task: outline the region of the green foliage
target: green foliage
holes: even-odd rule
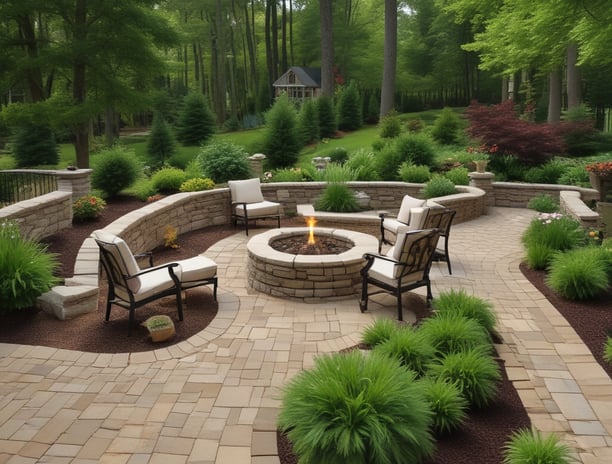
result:
[[[470,178],[469,177],[469,170],[464,167],[455,167],[443,174],[448,179],[455,185],[469,185]]]
[[[73,204],[73,221],[79,222],[90,221],[96,219],[100,216],[106,205],[106,203],[103,199],[93,195],[85,195],[76,200]]]
[[[271,177],[265,181],[276,182],[301,182],[313,180],[310,175],[305,169],[299,168],[285,168],[276,170],[270,173]]]
[[[376,152],[375,157],[376,155],[375,162],[376,169],[383,181],[391,181],[398,180],[398,167],[407,160],[401,158],[401,154],[390,144],[386,144],[381,150]]]
[[[192,158],[187,164],[184,169],[186,179],[194,179],[203,177],[203,171],[201,166],[197,159],[198,158]]]
[[[352,131],[361,127],[363,123],[362,118],[361,103],[361,99],[356,86],[352,81],[348,86],[345,86],[340,95],[338,106],[338,129],[345,131]]]
[[[448,354],[441,358],[436,359],[430,366],[429,373],[433,379],[445,381],[456,385],[471,406],[481,408],[487,405],[495,396],[497,388],[497,383],[501,378],[499,366],[490,354],[490,349],[481,346],[471,349]]]
[[[381,179],[377,171],[375,154],[367,149],[360,149],[350,154],[345,164],[347,168],[352,170],[355,174],[355,180],[360,181],[376,181]]]
[[[192,178],[183,182],[179,188],[180,192],[190,192],[210,190],[215,187],[215,183],[209,178]]]
[[[364,119],[366,123],[371,124],[375,124],[378,122],[379,114],[379,102],[375,94],[371,92],[367,100],[367,104],[364,113]]]
[[[422,119],[418,118],[414,119],[409,119],[406,123],[406,127],[409,132],[420,132],[425,128],[425,124]]]
[[[242,147],[227,141],[221,141],[217,140],[203,147],[197,157],[205,176],[211,178],[218,184],[225,183],[229,180],[247,179],[251,176],[251,172],[247,154]]]
[[[427,378],[422,378],[423,388],[426,400],[429,404],[434,416],[432,427],[433,431],[436,435],[448,434],[456,429],[465,421],[467,414],[468,403],[460,391],[455,384],[442,380],[435,380]]]
[[[147,142],[147,158],[151,165],[156,168],[163,166],[174,154],[176,150],[174,139],[172,134],[168,126],[160,113],[155,113],[150,133]]]
[[[431,178],[431,174],[430,170],[428,166],[420,165],[416,165],[408,161],[404,161],[400,166],[398,171],[399,177],[402,181],[410,183],[424,183],[428,182]]]
[[[458,133],[461,126],[461,121],[459,117],[452,109],[447,107],[442,110],[435,121],[431,132],[434,140],[442,144],[448,145],[456,143],[458,138]]]
[[[394,358],[374,354],[364,356],[358,350],[346,354],[326,355],[316,358],[314,368],[301,372],[291,380],[283,392],[282,405],[278,420],[281,430],[286,431],[300,462],[336,464],[352,463],[357,464],[405,462],[419,462],[433,452],[433,441],[430,433],[431,415],[421,387],[414,379],[414,373],[401,366]]]
[[[435,349],[438,355],[444,355],[470,349],[481,347],[487,347],[490,351],[491,347],[491,341],[489,335],[483,326],[475,319],[447,311],[424,320],[420,327],[420,331],[425,338]]]
[[[374,350],[384,355],[393,357],[399,360],[402,365],[415,372],[418,378],[426,374],[428,365],[434,358],[436,351],[434,347],[424,333],[409,326],[393,331],[387,340],[376,346]]]
[[[157,193],[155,188],[150,178],[143,176],[136,181],[127,191],[138,199],[144,202]]]
[[[17,310],[33,306],[39,296],[51,289],[59,280],[53,275],[59,265],[56,255],[47,252],[46,247],[37,242],[23,239],[16,222],[11,220],[5,220],[0,222],[0,281],[0,314],[5,314]]]
[[[524,174],[524,180],[529,183],[557,184],[558,180],[567,168],[567,164],[554,160],[550,160],[541,166],[528,169]]]
[[[552,434],[544,436],[537,430],[520,429],[514,432],[504,447],[503,458],[503,464],[569,464],[574,461],[571,457],[569,448],[560,442],[558,437]]]
[[[596,246],[590,246],[573,249],[562,253],[556,253],[551,259],[548,273],[546,277],[546,284],[564,297],[573,300],[586,300],[597,296],[608,289],[611,283],[612,269],[612,259],[609,251],[604,248]]]
[[[267,161],[272,168],[276,168],[289,167],[295,164],[302,146],[297,124],[297,113],[295,108],[285,95],[279,96],[273,106],[266,115],[266,129],[264,145],[264,152],[267,157]]]
[[[184,145],[189,146],[197,146],[204,143],[212,137],[215,132],[215,116],[202,94],[193,92],[186,95],[183,101],[183,106],[180,112],[176,132],[177,139]]]
[[[432,307],[438,315],[452,314],[475,320],[482,327],[490,334],[495,333],[496,317],[492,303],[485,300],[474,295],[470,295],[463,289],[458,290],[453,289],[440,293],[432,302]]]
[[[433,165],[435,158],[434,144],[430,137],[424,133],[408,133],[402,135],[395,140],[395,148],[399,153],[402,161],[410,161],[417,165],[425,165],[429,166]]]
[[[355,212],[361,210],[354,196],[352,191],[346,183],[336,182],[327,184],[321,196],[316,203],[316,210],[320,211],[337,212]]]
[[[590,187],[589,175],[583,165],[569,166],[557,180],[558,184],[565,185],[572,185],[586,187]]]
[[[112,147],[99,152],[93,156],[91,162],[93,170],[91,177],[92,188],[100,190],[108,197],[114,197],[124,189],[128,188],[135,182],[139,175],[141,167],[133,151],[126,148],[120,145],[116,145]]]
[[[329,156],[332,163],[341,164],[343,164],[348,158],[348,152],[346,148],[342,147],[335,147],[330,151]]]
[[[526,262],[529,268],[537,270],[543,270],[547,268],[553,256],[557,251],[544,244],[533,244],[528,246],[526,250]]]
[[[557,201],[550,195],[546,194],[540,194],[530,199],[526,207],[542,213],[551,213],[559,211],[559,205]]]
[[[54,165],[58,163],[59,159],[58,150],[54,135],[51,129],[47,126],[35,125],[30,124],[22,127],[17,130],[14,146],[14,157],[18,167],[31,167],[45,165]]]
[[[603,357],[607,362],[612,363],[612,336],[608,336],[604,347],[604,353]]]
[[[503,181],[522,181],[526,170],[525,166],[521,163],[520,159],[514,156],[497,154],[490,155],[490,157],[488,165],[490,170],[494,171],[496,174],[496,180]]]
[[[318,112],[317,105],[313,99],[306,99],[302,104],[298,116],[298,130],[300,134],[301,140],[304,145],[317,141],[319,138],[320,132]]]
[[[377,319],[377,320],[363,330],[362,336],[362,340],[364,343],[374,347],[385,342],[396,332],[401,329],[400,328],[395,320],[386,318]]]
[[[181,185],[186,181],[186,177],[184,171],[180,169],[171,167],[164,167],[153,174],[151,178],[153,186],[157,192],[164,194],[170,194],[179,192]]]
[[[451,180],[443,176],[439,175],[434,175],[425,185],[423,191],[424,198],[428,199],[433,198],[440,197],[457,193],[457,189]]]
[[[398,137],[401,133],[402,126],[401,125],[401,121],[397,113],[391,112],[384,117],[379,123],[380,131],[380,137],[384,139],[385,138],[394,138]]]
[[[321,138],[329,138],[335,136],[337,128],[337,124],[335,111],[333,101],[330,97],[325,96],[321,96],[316,99],[319,124],[319,133]]]

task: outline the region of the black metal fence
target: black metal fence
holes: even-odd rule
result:
[[[57,190],[57,177],[52,174],[33,171],[21,170],[8,170],[4,171],[0,171],[0,208],[22,201],[37,197]]]

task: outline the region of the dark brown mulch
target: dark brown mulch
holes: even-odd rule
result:
[[[144,351],[174,344],[202,330],[214,316],[216,307],[207,288],[188,291],[184,322],[176,322],[177,336],[166,344],[154,344],[148,341],[143,328],[139,328],[132,337],[127,337],[126,312],[119,309],[113,309],[111,322],[103,323],[105,293],[101,292],[99,310],[89,315],[80,316],[72,321],[58,321],[40,312],[0,317],[0,342],[29,344],[96,352],[131,352]],[[514,388],[504,373],[494,404],[481,411],[472,412],[464,427],[451,435],[437,439],[436,453],[426,464],[461,464],[466,463],[497,464],[501,462],[501,449],[511,433],[518,428],[529,426],[529,420]],[[543,293],[575,329],[608,374],[612,376],[612,367],[601,358],[607,332],[612,328],[612,294],[608,294],[598,300],[580,303],[567,301],[552,292],[544,282],[545,273],[520,267],[527,279]],[[78,224],[46,240],[50,251],[59,253],[62,266],[61,277],[71,276],[76,254],[84,239],[94,230],[102,227],[126,213],[145,204],[127,196],[110,201],[99,222]],[[232,227],[215,227],[179,236],[179,250],[159,249],[154,252],[156,264],[192,256],[204,251],[215,242],[236,232]],[[167,313],[176,320],[174,302],[137,309],[141,321],[151,314]],[[279,456],[281,464],[293,464],[297,462],[285,437],[279,433]],[[283,225],[304,225],[295,219],[283,221]]]

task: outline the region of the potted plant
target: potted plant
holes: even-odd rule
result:
[[[589,177],[592,187],[600,192],[600,201],[605,201],[608,193],[612,193],[612,161],[603,161],[591,163],[586,165],[585,168],[589,173]]]

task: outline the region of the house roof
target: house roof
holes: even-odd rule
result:
[[[320,88],[321,84],[321,72],[320,68],[303,67],[293,66],[288,70],[273,83],[273,87],[285,87],[290,86],[299,87]],[[295,83],[290,81],[290,75],[295,75],[296,79]]]

